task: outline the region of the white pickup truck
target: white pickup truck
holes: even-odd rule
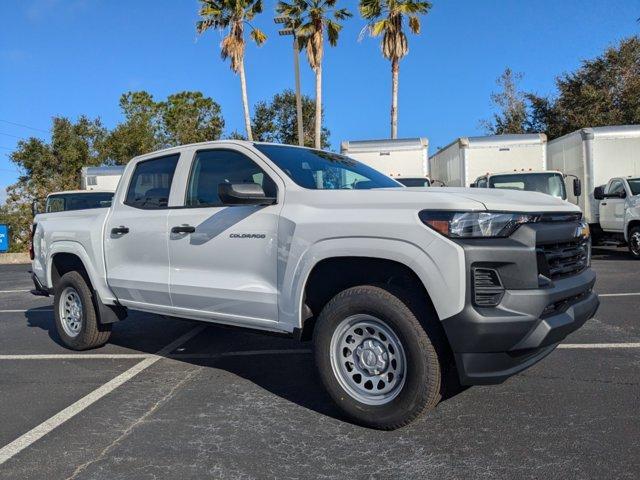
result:
[[[598,241],[611,242],[618,244],[627,244],[632,257],[640,260],[640,178],[620,177],[611,179],[605,186],[596,187],[594,191],[594,199],[599,200],[598,211],[598,223],[602,232],[598,232]]]
[[[341,155],[298,147],[235,141],[221,141],[184,146],[137,157],[127,165],[110,208],[41,214],[35,218],[33,236],[33,277],[37,293],[55,295],[55,322],[61,338],[71,349],[87,349],[107,343],[112,323],[124,318],[128,309],[276,332],[314,341],[315,358],[322,382],[339,407],[355,421],[374,428],[391,429],[403,426],[437,404],[451,377],[466,385],[498,383],[538,362],[595,313],[600,301],[593,291],[595,275],[590,266],[590,236],[577,207],[545,194],[492,189],[409,189],[373,169]]]

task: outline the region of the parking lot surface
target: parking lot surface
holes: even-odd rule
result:
[[[601,295],[601,307],[595,318],[564,341],[563,345],[539,364],[499,386],[470,388],[442,402],[436,409],[405,429],[383,433],[356,426],[341,418],[320,385],[313,366],[310,344],[239,330],[139,313],[116,325],[109,344],[97,350],[75,353],[64,348],[56,335],[50,298],[30,296],[29,265],[0,265],[0,478],[14,479],[299,478],[640,478],[640,262],[632,261],[622,249],[595,250],[593,265],[599,277],[595,288]]]

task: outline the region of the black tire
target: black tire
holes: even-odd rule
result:
[[[443,365],[437,352],[445,350],[440,344],[444,340],[437,334],[429,335],[410,307],[411,302],[402,300],[405,295],[385,287],[371,286],[358,286],[347,289],[336,295],[324,308],[319,316],[314,332],[314,347],[315,361],[324,386],[341,411],[356,423],[376,429],[391,430],[406,426],[428,410],[434,408],[441,399],[441,384],[443,373]],[[338,337],[346,321],[355,315],[369,315],[382,321],[395,335],[401,344],[406,362],[404,383],[396,389],[396,396],[381,404],[363,403],[344,387],[345,380],[336,371],[336,363],[332,362],[332,338],[335,332]],[[337,362],[345,362],[341,356]],[[350,358],[357,362],[355,355]]]
[[[630,229],[628,236],[628,246],[630,254],[633,259],[640,260],[640,226],[635,226]]]
[[[76,271],[71,271],[62,276],[55,287],[54,306],[54,313],[57,332],[65,346],[74,350],[85,350],[95,348],[104,345],[109,339],[111,332],[111,324],[99,324],[91,290],[82,274]],[[77,332],[73,335],[69,333],[69,327],[65,327],[61,315],[61,302],[64,302],[63,292],[71,293],[76,292],[82,306],[81,321]]]

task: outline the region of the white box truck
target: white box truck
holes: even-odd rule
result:
[[[395,179],[408,186],[430,186],[427,178],[429,174],[428,165],[428,138],[409,138],[406,139],[372,140],[350,141],[342,141],[341,146],[341,153],[365,164]]]
[[[583,212],[584,218],[591,224],[598,224],[598,202],[594,197],[594,189],[599,186],[607,184],[613,177],[640,177],[640,125],[627,125],[625,126],[613,126],[585,128],[548,142],[548,165],[550,169],[558,170],[567,175],[575,175],[581,180],[583,193],[579,198],[569,195],[568,200],[580,206]]]
[[[474,137],[461,137],[440,150],[429,158],[430,179],[442,181],[446,186],[457,187],[469,187],[479,177],[489,173],[515,171],[538,171],[547,169],[546,152],[546,134],[515,134],[511,135],[498,135]]]
[[[83,167],[81,173],[81,186],[82,190],[90,190],[115,191],[119,181],[124,171],[125,166],[120,165],[116,166]]]

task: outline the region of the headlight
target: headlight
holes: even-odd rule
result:
[[[419,216],[423,223],[449,238],[475,238],[508,237],[522,224],[538,222],[540,216],[535,214],[494,212],[471,212],[437,211],[424,210],[420,212]]]

